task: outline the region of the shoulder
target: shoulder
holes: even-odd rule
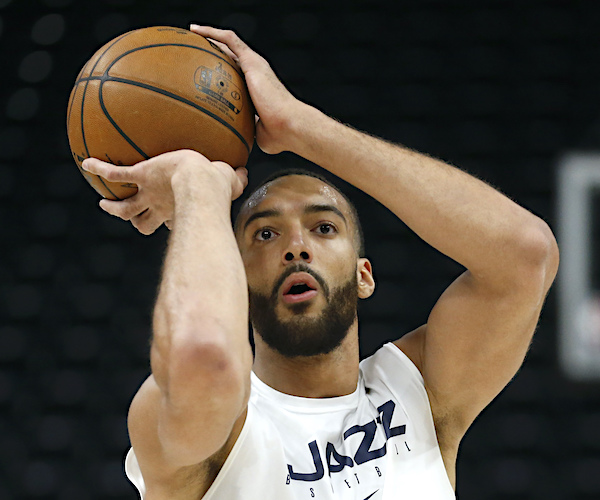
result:
[[[379,379],[396,387],[402,386],[408,383],[414,383],[420,386],[424,386],[423,378],[414,355],[399,345],[398,342],[389,342],[380,347],[375,353],[361,361],[360,365],[361,371],[366,381],[371,381]]]
[[[383,345],[371,356],[363,360],[360,365],[361,372],[369,399],[376,401],[392,399],[403,408],[404,413],[419,422],[419,426],[429,427],[428,423],[432,420],[432,414],[431,407],[423,378],[418,368],[410,357],[394,343],[389,342]]]

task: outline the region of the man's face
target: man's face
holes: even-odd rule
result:
[[[338,192],[318,179],[306,176],[294,175],[277,179],[258,192],[248,201],[239,218],[237,237],[248,280],[250,301],[250,317],[255,331],[271,348],[288,357],[309,356],[331,352],[342,342],[356,318],[356,308],[359,291],[354,224],[349,206]]]

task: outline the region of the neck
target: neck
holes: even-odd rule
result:
[[[255,359],[253,369],[256,374],[264,383],[281,392],[296,396],[312,398],[323,398],[340,396],[350,394],[355,391],[358,383],[359,365],[358,324],[356,319],[342,343],[332,353],[308,357],[299,357],[291,358],[283,356],[265,344],[260,335],[255,335]]]

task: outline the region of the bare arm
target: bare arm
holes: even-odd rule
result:
[[[113,214],[128,220],[138,218],[134,224],[143,232],[151,232],[157,224],[152,214],[137,215],[145,199],[153,211],[162,206],[166,214],[163,218],[174,221],[154,314],[151,356],[152,376],[144,385],[132,404],[129,424],[132,442],[142,466],[154,469],[176,469],[202,462],[224,446],[247,403],[252,358],[247,331],[248,300],[245,273],[233,234],[229,215],[232,197],[239,196],[245,184],[245,173],[238,175],[228,165],[210,162],[196,152],[182,151],[166,154],[124,170],[92,159],[86,167],[108,179],[139,183],[138,199],[102,203],[103,208]]]
[[[367,135],[342,124],[294,98],[276,78],[266,61],[251,50],[232,33],[204,27],[195,29],[198,33],[218,40],[227,46],[244,70],[251,95],[260,119],[257,126],[257,143],[267,153],[291,151],[325,168],[371,195],[391,210],[426,242],[467,268],[466,272],[451,285],[435,306],[426,325],[397,342],[422,371],[431,400],[436,424],[457,442],[475,417],[513,377],[524,359],[547,292],[556,274],[558,263],[557,245],[549,228],[544,222],[491,187],[456,168],[427,156]]]
[[[245,274],[230,223],[231,188],[207,170],[201,170],[202,174],[179,171],[174,175],[172,182],[175,199],[174,227],[165,261],[163,276],[154,312],[154,334],[151,351],[152,372],[163,395],[160,412],[158,435],[169,461],[182,465],[194,464],[206,458],[223,446],[247,401],[251,363],[251,354],[248,339],[248,304]]]
[[[322,166],[370,194],[390,209],[426,242],[468,269],[449,287],[436,304],[425,326],[397,343],[415,362],[423,374],[431,399],[436,423],[442,428],[442,420],[451,433],[461,436],[480,411],[495,397],[517,372],[529,346],[545,297],[557,271],[558,253],[553,234],[544,222],[491,187],[456,168],[429,157],[366,135],[342,125],[311,108],[305,109],[298,119],[292,122],[293,151]]]

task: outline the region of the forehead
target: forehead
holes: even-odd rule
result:
[[[348,219],[351,215],[348,204],[342,195],[333,187],[316,178],[303,175],[290,175],[276,179],[257,190],[245,203],[240,214],[240,222],[244,221],[256,211],[274,208],[284,211],[302,210],[307,204],[326,204],[336,206]]]

